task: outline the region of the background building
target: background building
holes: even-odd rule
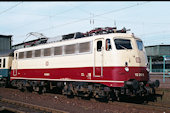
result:
[[[0,35],[0,51],[5,51],[11,49],[12,41],[12,35]]]
[[[151,46],[146,46],[145,48],[148,59],[150,70],[150,72],[163,72],[163,64],[164,64],[163,60],[163,56],[168,55],[170,55],[170,45],[155,45]],[[166,61],[165,64],[165,69],[168,71],[170,71],[170,61]]]

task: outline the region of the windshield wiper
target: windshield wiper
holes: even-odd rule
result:
[[[121,45],[118,45],[121,47],[127,50],[127,48]]]

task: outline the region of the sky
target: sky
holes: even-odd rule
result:
[[[77,32],[82,32],[84,33],[98,27],[115,27],[115,26],[119,29],[125,28],[130,29],[129,33],[133,33],[137,36],[142,39],[145,46],[164,44],[170,44],[170,1],[139,1],[141,2],[133,1],[99,1],[101,2],[95,1],[92,2],[88,1],[69,1],[59,2],[55,1],[45,2],[36,2],[17,1],[13,2],[0,2],[0,35],[13,35],[13,40],[12,45],[35,39],[39,38],[35,36],[29,36],[28,34],[31,32],[43,33],[42,34],[48,37],[55,37],[61,35]]]

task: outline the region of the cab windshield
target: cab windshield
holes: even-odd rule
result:
[[[143,42],[139,40],[136,40],[137,45],[139,50],[141,50],[142,52],[143,48]]]
[[[132,49],[131,42],[131,40],[125,39],[116,39],[114,40],[115,44],[117,50],[130,49]]]

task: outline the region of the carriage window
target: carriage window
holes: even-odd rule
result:
[[[143,45],[142,41],[137,40],[136,42],[137,42],[138,49],[142,51],[143,49]]]
[[[6,59],[4,57],[3,62],[3,68],[5,68],[6,64]]]
[[[91,45],[90,47],[90,42],[87,42],[83,43],[79,43],[79,53],[88,52],[90,52],[91,48],[90,49]]]
[[[0,67],[1,69],[1,64],[2,60],[0,58]]]
[[[35,50],[35,57],[40,57],[41,55],[41,50],[39,49],[40,50]]]
[[[131,42],[130,40],[124,39],[116,39],[114,40],[116,47],[116,49],[120,50],[125,49],[132,49]]]
[[[58,47],[55,47],[54,50],[54,55],[62,55],[62,46]]]
[[[72,54],[76,53],[76,44],[71,44],[73,45],[66,45],[64,48],[65,54]]]
[[[97,51],[101,51],[102,49],[102,41],[97,41]]]
[[[32,51],[27,51],[26,54],[26,58],[31,58],[32,56]]]
[[[112,49],[111,46],[111,44],[110,39],[106,39],[106,50],[109,51]]]
[[[51,54],[51,48],[48,48],[44,49],[44,56],[50,56]]]
[[[24,57],[24,52],[20,52],[19,55],[19,59],[23,59]]]

